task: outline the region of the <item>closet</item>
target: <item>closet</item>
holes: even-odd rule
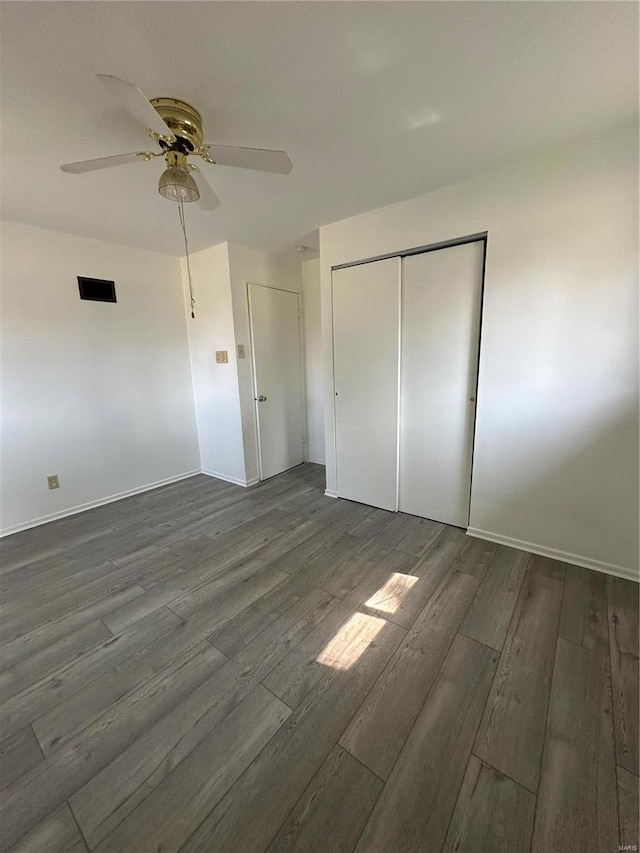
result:
[[[484,240],[476,241],[364,263],[333,270],[332,281],[337,487],[338,496],[394,511],[400,511],[462,527],[468,525],[484,258]]]

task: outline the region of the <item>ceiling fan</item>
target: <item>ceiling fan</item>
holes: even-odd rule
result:
[[[164,198],[181,203],[197,201],[203,210],[214,210],[221,202],[196,165],[187,161],[190,156],[198,156],[206,163],[245,168],[288,175],[292,168],[292,162],[284,151],[238,147],[204,143],[201,115],[195,108],[183,101],[169,97],[148,99],[138,87],[112,75],[96,75],[119,101],[145,128],[160,150],[155,152],[147,150],[65,164],[60,167],[64,172],[81,173],[131,163],[140,160],[149,162],[158,157],[165,157],[167,166],[158,183],[158,191]]]

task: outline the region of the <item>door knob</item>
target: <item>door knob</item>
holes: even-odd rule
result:
[[[267,397],[263,395],[261,395],[257,398],[258,402],[263,402],[267,400]]]

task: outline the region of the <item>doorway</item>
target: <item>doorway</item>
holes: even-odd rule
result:
[[[247,284],[252,356],[254,400],[256,418],[260,479],[265,480],[304,462],[305,431],[300,296],[297,292],[250,283]]]

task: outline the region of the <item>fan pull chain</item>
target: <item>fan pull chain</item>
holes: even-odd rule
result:
[[[195,319],[195,299],[193,293],[193,289],[190,265],[186,227],[183,204],[182,200],[178,200],[178,207],[179,217],[183,233],[188,277],[190,299],[191,313],[192,319]]]

